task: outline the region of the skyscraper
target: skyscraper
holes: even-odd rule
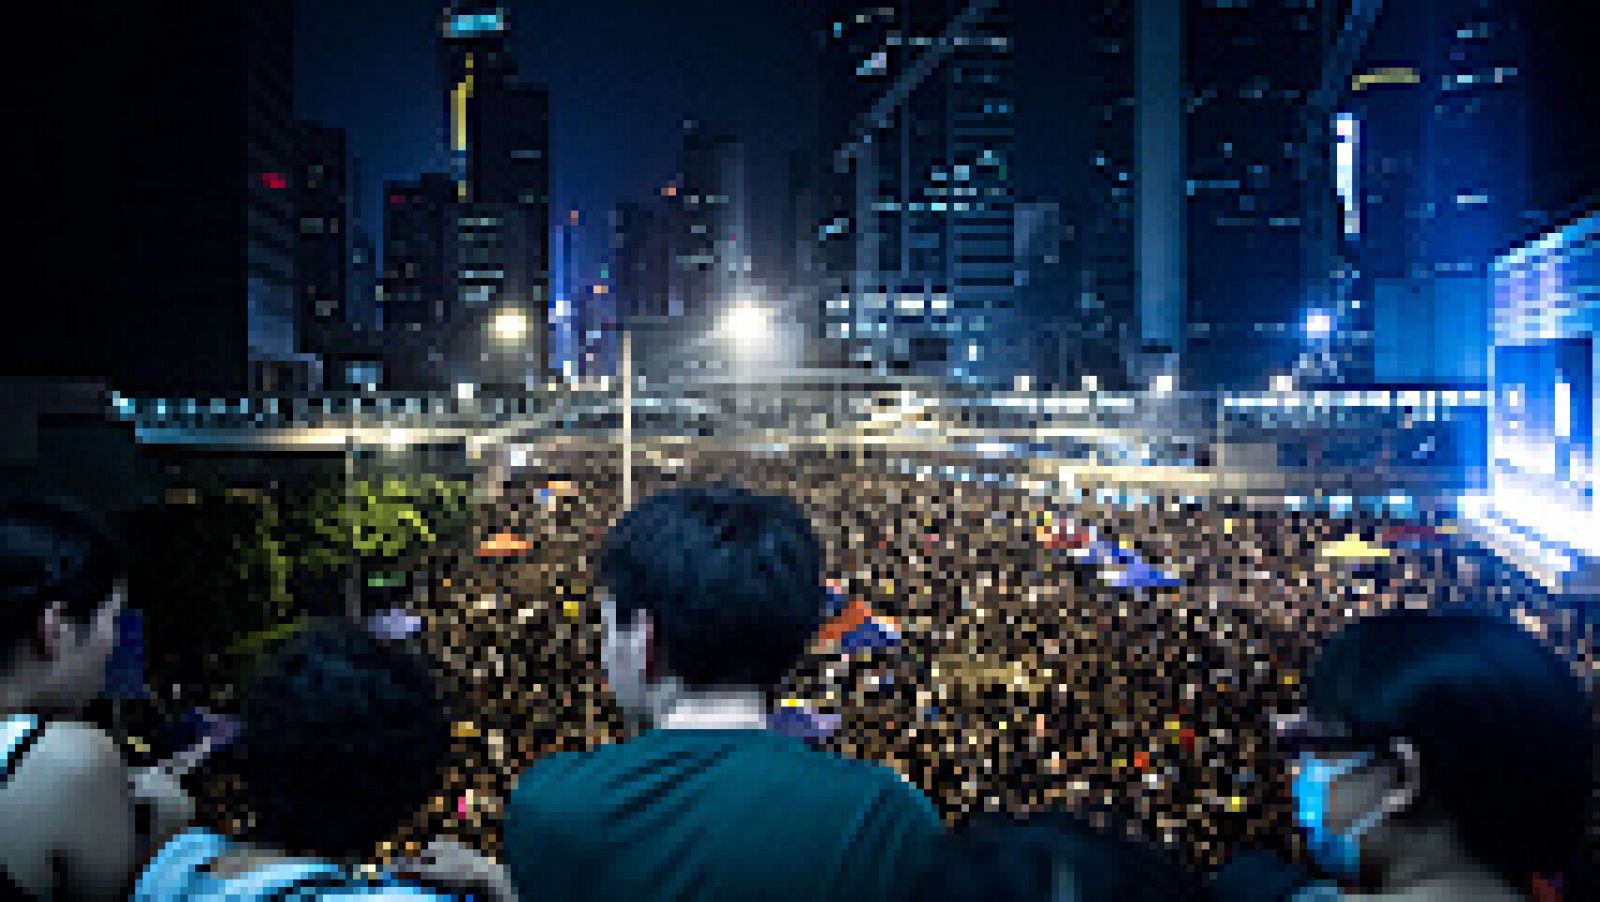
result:
[[[350,263],[350,170],[345,131],[308,121],[297,124],[298,156],[293,180],[298,229],[295,259],[296,291],[296,326],[302,350],[315,355],[335,348],[348,326],[348,271]]]
[[[100,379],[127,393],[199,393],[294,387],[314,375],[296,351],[294,308],[295,256],[292,4],[286,0],[188,4],[156,12],[137,4],[92,4],[17,12],[13,25],[21,39],[6,56],[19,90],[12,110],[22,154],[12,200],[30,216],[13,254],[13,296],[28,299],[8,309],[3,359],[6,372],[40,377]],[[70,52],[38,36],[70,35]]]
[[[527,331],[527,345],[516,352],[522,358],[523,382],[543,382],[548,357],[549,283],[549,107],[547,89],[521,81],[509,47],[510,23],[505,6],[487,2],[452,2],[446,6],[441,21],[442,70],[445,81],[445,134],[450,174],[455,182],[460,249],[454,302],[462,307],[461,332],[456,336],[463,354],[471,356],[473,330],[483,331],[492,316],[512,310],[525,314],[535,325]],[[495,373],[507,373],[508,360],[500,359],[493,366]],[[493,352],[502,357],[511,351],[500,347]]]
[[[383,274],[381,280],[382,318],[387,329],[412,332],[439,331],[453,323],[456,264],[458,253],[454,180],[441,173],[426,173],[414,180],[385,183]]]
[[[670,262],[670,237],[664,212],[641,203],[624,202],[616,205],[610,215],[610,249],[615,300],[618,319],[625,321],[639,317],[666,317],[668,310]]]
[[[738,301],[747,290],[751,264],[745,148],[740,141],[694,120],[685,122],[681,140],[678,177],[670,200],[673,253],[669,313],[707,322]]]
[[[829,337],[844,342],[850,362],[879,369],[975,378],[1005,370],[1014,287],[1012,165],[1013,127],[1011,16],[999,0],[934,0],[930,2],[841,2],[831,3],[823,34],[824,100],[820,134],[831,168],[818,190],[815,228],[823,270],[823,318]]]
[[[1289,372],[1306,347],[1305,323],[1313,274],[1306,271],[1305,153],[1314,152],[1301,141],[1304,110],[1317,83],[1328,38],[1317,0],[1290,3],[1256,4],[1187,3],[1184,22],[1185,90],[1186,283],[1188,332],[1185,384],[1200,387],[1263,388],[1273,375]]]
[[[556,374],[565,379],[578,377],[579,343],[579,306],[581,302],[578,291],[581,214],[576,208],[568,211],[564,220],[556,226],[556,243],[554,263],[554,298],[551,308],[551,340],[553,344],[551,364]]]
[[[1122,0],[1097,0],[1088,10],[1088,25],[1092,34],[1091,86],[1092,110],[1092,176],[1084,218],[1082,290],[1076,310],[1083,332],[1084,373],[1096,377],[1106,387],[1118,386],[1126,376],[1127,351],[1136,346],[1137,320],[1135,301],[1135,218],[1134,189],[1135,115],[1139,86],[1134,48],[1135,4]]]
[[[1342,32],[1363,39],[1342,69],[1328,74],[1336,89],[1325,113],[1334,118],[1334,174],[1337,269],[1349,275],[1331,313],[1364,339],[1351,351],[1358,369],[1381,381],[1436,383],[1481,382],[1485,377],[1483,347],[1487,345],[1490,269],[1496,256],[1515,244],[1528,229],[1530,145],[1528,117],[1530,61],[1525,6],[1500,0],[1419,0],[1413,4],[1366,2],[1339,24]]]

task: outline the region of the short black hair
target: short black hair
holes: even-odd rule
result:
[[[67,617],[80,622],[88,620],[110,598],[118,581],[126,576],[126,558],[121,543],[107,524],[84,507],[66,499],[11,499],[0,503],[0,667],[9,664],[9,656],[22,637],[30,631],[48,605],[60,601]]]
[[[449,719],[435,677],[421,654],[375,637],[359,625],[343,620],[315,621],[290,638],[264,663],[241,698],[242,727],[237,746],[237,764],[254,822],[253,837],[295,852],[337,857],[365,855],[423,805],[438,783],[449,749]]]
[[[1561,871],[1570,865],[1584,836],[1592,790],[1594,727],[1582,684],[1566,663],[1528,631],[1502,617],[1482,613],[1397,610],[1355,622],[1329,641],[1311,669],[1306,686],[1308,711],[1317,720],[1349,730],[1354,745],[1380,750],[1389,739],[1404,737],[1417,745],[1421,766],[1421,799],[1453,823],[1467,851],[1516,886],[1526,886],[1531,875]]]
[[[674,489],[655,494],[625,513],[606,536],[599,555],[598,580],[612,595],[619,615],[627,622],[641,609],[649,613],[666,670],[694,689],[720,685],[776,686],[799,659],[821,623],[825,606],[821,545],[806,515],[794,501],[784,496],[756,494],[739,487],[721,483]]]
[[[1203,882],[1178,860],[1159,849],[1111,831],[1098,829],[1066,812],[1050,812],[1019,819],[1003,815],[978,816],[938,840],[931,864],[910,898],[932,902],[1051,902],[1065,879],[1071,879],[1080,902],[1181,902],[1205,898]]]

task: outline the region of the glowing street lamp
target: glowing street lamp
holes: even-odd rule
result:
[[[1333,318],[1326,310],[1313,310],[1306,315],[1304,326],[1305,331],[1308,338],[1315,341],[1322,341],[1327,339],[1331,336],[1334,327]]]
[[[741,349],[751,349],[770,339],[770,327],[768,314],[763,308],[747,303],[741,303],[726,313],[721,325],[721,332]]]
[[[491,330],[499,340],[509,343],[520,342],[526,335],[529,328],[528,316],[519,310],[505,310],[495,315],[491,321]]]

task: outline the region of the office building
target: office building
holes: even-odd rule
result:
[[[298,156],[293,178],[293,191],[298,227],[295,255],[296,297],[296,327],[302,352],[319,355],[336,348],[348,329],[351,191],[350,168],[345,131],[308,121],[297,124]]]
[[[129,394],[171,394],[289,388],[311,379],[309,363],[297,355],[294,315],[295,256],[292,5],[286,0],[188,5],[155,14],[141,4],[83,5],[17,13],[11,24],[21,38],[6,59],[18,91],[12,111],[19,134],[27,133],[12,199],[30,218],[13,245],[13,283],[2,354],[4,372],[41,378],[102,380]],[[71,52],[38,37],[69,34]]]
[[[622,322],[639,317],[665,317],[668,313],[671,252],[667,217],[664,210],[636,202],[624,202],[616,205],[610,213],[609,231],[612,281],[617,315]]]
[[[455,276],[459,353],[470,361],[479,345],[478,359],[498,381],[508,372],[507,349],[482,345],[492,318],[512,311],[527,317],[534,326],[526,332],[526,345],[517,351],[524,371],[514,382],[527,385],[543,383],[549,357],[549,103],[546,88],[521,81],[510,46],[511,24],[506,6],[480,2],[448,3],[441,18],[441,59],[444,81],[445,135],[450,175],[455,184],[460,249]]]
[[[1184,11],[1184,164],[1187,348],[1184,384],[1199,388],[1265,389],[1274,375],[1289,373],[1320,335],[1306,335],[1310,274],[1306,265],[1307,222],[1304,154],[1332,151],[1307,147],[1302,138],[1303,113],[1318,82],[1328,35],[1317,1],[1278,4],[1188,3]]]
[[[1354,49],[1331,57],[1323,79],[1329,98],[1315,113],[1332,119],[1334,206],[1323,220],[1337,225],[1322,245],[1343,288],[1329,308],[1337,334],[1351,334],[1351,370],[1381,382],[1482,385],[1486,378],[1491,266],[1496,257],[1521,239],[1530,228],[1529,32],[1524,5],[1494,0],[1421,0],[1415,3],[1358,4],[1339,24],[1342,39]]]
[[[1011,18],[1005,4],[994,0],[951,2],[840,2],[830,5],[823,36],[823,120],[818,130],[830,163],[818,192],[813,226],[823,277],[822,318],[829,337],[843,343],[849,363],[878,370],[934,374],[968,380],[999,375],[1013,359],[1003,351],[1010,334],[1014,285],[1012,161],[1013,125]]]
[[[417,333],[445,328],[454,322],[457,247],[455,181],[443,173],[426,173],[414,180],[385,183],[383,272],[379,292],[385,329]]]
[[[669,206],[671,211],[672,267],[669,288],[669,313],[708,322],[746,295],[752,266],[749,227],[745,149],[741,142],[698,121],[685,121],[680,145],[679,168]]]

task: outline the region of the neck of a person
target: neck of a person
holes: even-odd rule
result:
[[[1432,825],[1411,831],[1396,846],[1399,850],[1382,869],[1380,890],[1368,899],[1385,899],[1452,900],[1456,899],[1517,900],[1524,898],[1524,894],[1508,884],[1500,876],[1468,854],[1453,830],[1443,825]]]
[[[8,717],[21,714],[40,713],[52,707],[37,689],[36,680],[30,673],[33,668],[29,660],[14,661],[11,671],[0,679],[0,717]]]
[[[734,687],[700,690],[680,688],[663,701],[653,725],[660,729],[699,729],[754,730],[765,729],[767,725],[765,693],[756,688]]]

